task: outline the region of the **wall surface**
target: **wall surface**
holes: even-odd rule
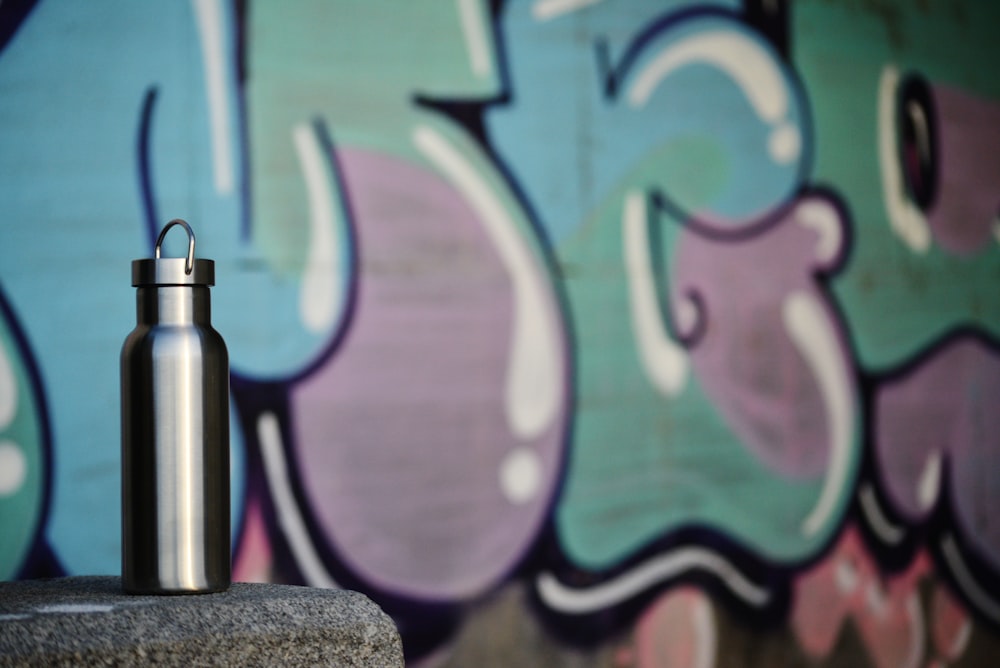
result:
[[[987,0],[551,0],[90,2],[3,0],[0,14],[0,579],[120,572],[118,352],[136,317],[128,263],[149,255],[165,221],[185,217],[196,230],[198,254],[216,261],[212,319],[229,346],[232,370],[231,443],[235,579],[362,589],[395,618],[413,666],[980,666],[1000,648],[1000,320],[1000,82],[1000,4]],[[183,240],[171,235],[166,252],[179,255]]]

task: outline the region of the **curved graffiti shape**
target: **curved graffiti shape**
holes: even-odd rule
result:
[[[217,286],[217,329],[226,332],[234,370],[247,377],[262,381],[286,380],[307,374],[324,360],[349,317],[355,271],[355,262],[350,212],[343,201],[340,168],[333,157],[332,140],[322,119],[310,121],[298,120],[280,132],[263,132],[253,135],[250,148],[254,162],[266,166],[252,172],[253,190],[261,200],[253,205],[254,217],[249,243],[220,238],[221,260],[239,271],[239,284]],[[289,160],[288,170],[295,178],[272,178],[265,167],[283,159]],[[274,210],[269,206],[274,199],[287,204],[282,210]],[[295,208],[287,205],[288,191],[295,191]]]
[[[830,202],[820,197],[801,199],[780,227],[756,240],[727,245],[708,243],[695,236],[683,236],[677,250],[675,294],[697,291],[706,305],[709,330],[691,351],[695,372],[715,406],[725,417],[742,443],[772,470],[792,479],[823,481],[798,530],[804,536],[829,528],[851,487],[856,430],[856,394],[848,348],[837,315],[810,276],[831,271],[841,259],[845,229],[840,211]],[[783,266],[761,271],[771,257],[786,258]],[[804,268],[787,259],[815,257]]]
[[[592,614],[617,607],[662,583],[694,571],[705,573],[717,578],[740,600],[752,608],[763,608],[772,602],[772,594],[766,586],[756,583],[744,574],[738,566],[718,554],[716,550],[697,546],[688,546],[666,551],[640,563],[616,577],[592,586],[584,587],[564,585],[554,574],[546,572],[538,576],[536,586],[539,597],[549,608],[561,614],[574,615]]]
[[[724,15],[688,16],[656,26],[657,32],[640,36],[628,49],[616,69],[615,80],[632,112],[656,112],[659,123],[668,127],[657,139],[667,146],[658,184],[663,203],[685,224],[699,224],[719,233],[765,218],[778,204],[787,201],[804,177],[807,128],[802,94],[767,42],[747,28]]]
[[[697,310],[696,303],[687,296],[679,300],[678,313],[684,313],[676,318],[672,317],[670,309],[663,309],[658,282],[662,279],[651,253],[654,231],[650,229],[652,216],[648,209],[646,196],[642,192],[632,191],[626,195],[622,217],[624,261],[628,279],[631,322],[644,371],[652,384],[666,396],[673,396],[679,393],[687,382],[689,363],[684,337],[676,326],[672,327],[667,324],[679,320],[683,321],[683,331],[692,332],[697,321],[704,318],[704,313]]]
[[[658,178],[645,186],[656,188],[662,205],[687,224],[726,234],[767,218],[791,198],[805,176],[810,157],[810,128],[804,95],[793,76],[768,41],[742,23],[738,13],[705,4],[679,11],[673,2],[644,3],[628,12],[618,11],[612,3],[566,7],[561,11],[533,12],[531,2],[513,2],[503,15],[516,98],[490,109],[487,121],[500,153],[513,164],[527,194],[543,213],[542,221],[556,242],[561,242],[581,226],[594,207],[607,197],[622,176],[650,157],[650,146],[662,148],[656,153]],[[545,137],[545,143],[524,141],[528,136]],[[567,165],[587,165],[576,173],[567,170]]]
[[[844,328],[821,277],[837,271],[848,246],[846,215],[832,198],[804,187],[811,153],[811,126],[801,85],[773,47],[726,7],[679,8],[675,3],[641,3],[629,12],[612,11],[608,3],[511,3],[503,10],[514,89],[510,101],[489,110],[487,125],[553,238],[560,263],[570,269],[567,286],[577,353],[578,402],[565,487],[556,512],[557,535],[571,566],[591,572],[602,584],[581,588],[555,572],[539,578],[537,591],[545,605],[564,614],[593,613],[595,606],[616,606],[686,572],[710,573],[750,606],[768,606],[772,594],[744,574],[740,553],[788,563],[816,554],[839,524],[853,489],[858,456],[857,390]],[[691,527],[724,535],[710,547],[695,544],[656,549]],[[562,167],[568,164],[586,165],[578,183]],[[722,544],[738,545],[730,556]]]
[[[903,155],[900,144],[897,124],[899,119],[898,94],[900,76],[896,68],[891,66],[884,69],[879,83],[878,103],[879,156],[884,202],[888,219],[893,230],[913,251],[923,253],[929,249],[931,237],[926,217],[917,204],[913,202],[907,192],[906,172],[900,159]],[[915,146],[919,151],[912,157],[929,161],[932,149],[929,139],[929,135],[926,131],[921,135],[925,138]],[[925,118],[924,126],[929,131]]]
[[[317,123],[312,127],[302,123],[293,129],[293,139],[301,165],[309,203],[309,242],[303,269],[298,303],[301,321],[304,328],[314,334],[330,336],[346,307],[347,283],[351,274],[347,226],[343,210],[336,202],[340,189],[335,187],[336,177],[328,173],[329,152],[331,148],[323,133],[323,127]]]
[[[441,134],[425,124],[414,131],[414,143],[451,185],[465,197],[480,220],[510,280],[514,306],[508,368],[506,374],[504,397],[508,426],[514,435],[523,440],[534,439],[556,420],[563,397],[563,383],[565,376],[565,354],[560,350],[559,329],[553,316],[555,302],[540,258],[532,256],[533,251],[522,239],[518,223],[484,178],[477,174],[477,166]]]
[[[1000,569],[1000,525],[987,509],[1000,501],[992,472],[1000,465],[1000,455],[995,440],[1000,432],[1000,417],[995,409],[1000,397],[1000,354],[996,347],[973,335],[959,335],[943,342],[921,360],[881,381],[875,396],[876,428],[875,455],[884,489],[894,512],[914,524],[927,520],[939,503],[946,502],[955,516],[955,530],[961,534],[963,545],[967,545],[997,573]],[[954,539],[944,541],[946,562],[956,571],[956,578],[969,573]],[[984,608],[1000,619],[1000,606],[991,594],[984,594]],[[976,581],[967,578],[963,582],[971,598]],[[941,489],[949,489],[948,499],[942,498]]]
[[[492,86],[498,75],[485,5],[478,0],[463,0],[433,8],[395,7],[391,23],[380,7],[350,7],[351,21],[343,21],[344,6],[336,2],[299,2],[292,8],[249,2],[246,12],[245,90],[249,194],[248,243],[224,245],[234,266],[244,269],[239,292],[216,290],[228,309],[219,314],[217,329],[233,332],[230,346],[234,369],[253,381],[296,381],[324,363],[349,319],[357,273],[353,214],[343,196],[346,191],[333,146],[372,141],[408,156],[415,151],[406,138],[415,95],[452,94],[473,97]],[[417,24],[441,35],[431,50],[409,35],[397,40],[392,31],[410,31]],[[399,43],[414,51],[387,55]],[[247,312],[258,316],[249,327]]]
[[[879,152],[884,200],[889,221],[897,235],[916,253],[929,251],[932,238],[943,249],[956,254],[969,255],[1000,239],[1000,190],[995,175],[1000,172],[1000,138],[995,130],[1000,119],[1000,104],[924,78],[916,74],[901,76],[896,66],[888,65],[883,69],[878,92]]]
[[[877,374],[915,359],[944,332],[958,326],[975,326],[995,336],[999,330],[994,284],[1000,258],[992,227],[1000,202],[996,179],[996,122],[988,119],[995,116],[999,93],[993,80],[980,78],[977,63],[994,60],[996,43],[989,31],[969,33],[966,27],[994,25],[1000,17],[1000,5],[972,3],[961,18],[947,10],[911,13],[905,46],[882,30],[884,24],[873,14],[842,12],[843,7],[803,5],[795,4],[795,25],[826,25],[823,40],[799,40],[795,56],[796,68],[806,83],[817,120],[814,130],[824,158],[815,166],[823,181],[835,184],[857,225],[849,266],[831,286],[849,324],[859,369]],[[834,65],[851,76],[830,77],[828,43],[858,43],[864,40],[871,48],[859,49]],[[926,50],[925,45],[962,42],[963,50],[945,53]]]
[[[337,555],[365,582],[400,596],[436,600],[464,599],[484,591],[512,568],[532,542],[547,514],[559,475],[568,401],[568,357],[558,306],[543,254],[530,240],[532,232],[487,162],[462,133],[429,121],[414,128],[412,141],[428,162],[423,168],[382,153],[347,147],[336,150],[358,228],[359,273],[356,312],[332,360],[292,388],[291,398],[296,472],[312,515]],[[406,209],[390,203],[406,200]]]
[[[14,314],[0,290],[0,525],[3,529],[3,539],[0,543],[0,580],[12,579],[17,575],[38,536],[46,505],[49,462],[47,456],[45,414],[36,385],[36,380],[29,372],[30,353],[19,333]]]
[[[657,336],[673,357],[692,369],[686,382],[672,384],[659,400],[658,376],[669,370],[648,367],[666,360],[641,351],[650,336],[633,329],[635,360],[658,393],[649,395],[619,368],[617,379],[602,367],[599,381],[593,374],[588,347],[627,345],[628,340],[594,342],[592,330],[580,328],[582,405],[587,405],[595,383],[616,382],[629,399],[628,417],[616,422],[593,411],[578,413],[574,455],[558,514],[560,537],[570,557],[588,568],[605,568],[652,541],[689,525],[709,526],[768,559],[795,561],[819,549],[838,525],[852,493],[858,457],[857,389],[843,326],[816,276],[834,272],[843,258],[847,229],[839,206],[823,194],[805,195],[784,217],[756,236],[735,242],[718,242],[682,228],[673,242],[674,266],[669,287],[671,310],[682,313],[690,294],[698,295],[705,324],[704,334],[686,348],[671,342],[662,328]],[[641,465],[594,437],[618,433],[610,438],[647,454]],[[634,196],[625,196],[622,247],[628,247]],[[581,314],[589,302],[571,287],[570,293]],[[738,469],[740,485],[727,483]],[[631,271],[629,281],[642,274],[642,267]]]
[[[254,238],[293,282],[305,271],[316,235],[309,239],[304,221],[334,221],[332,239],[350,247],[342,259],[339,290],[333,248],[315,266],[326,268],[310,301],[323,351],[289,377],[251,368],[249,382],[275,377],[288,392],[288,412],[265,410],[256,423],[271,498],[298,571],[309,584],[335,586],[335,576],[395,598],[453,602],[475,596],[499,582],[530,549],[549,511],[560,473],[569,407],[569,352],[549,262],[523,209],[488,153],[462,129],[413,102],[494,96],[500,75],[486,2],[464,0],[428,8],[400,4],[389,23],[381,7],[354,7],[348,23],[335,3],[251,4],[248,11],[247,92]],[[310,117],[315,129],[329,127],[330,136],[310,149],[299,130],[293,152],[287,134]],[[298,163],[322,165],[331,178],[306,178],[306,198],[297,173]],[[437,36],[432,43],[392,34],[417,25]],[[298,362],[279,353],[269,360],[285,370]]]

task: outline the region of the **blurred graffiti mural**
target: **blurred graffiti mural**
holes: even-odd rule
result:
[[[213,0],[165,3],[8,1],[0,4],[0,570],[3,579],[119,572],[118,351],[135,318],[128,262],[148,255],[161,223],[178,215],[193,223],[201,252],[218,263],[213,318],[232,360],[233,559],[236,579],[359,589],[381,604],[398,623],[409,660],[420,665],[560,664],[626,666],[975,664],[1000,647],[1000,522],[991,516],[1000,498],[1000,248],[1000,82],[989,74],[1000,7],[986,2],[863,3],[846,0],[523,0],[410,2]]]

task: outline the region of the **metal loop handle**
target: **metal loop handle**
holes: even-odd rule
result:
[[[180,218],[169,221],[159,234],[154,251],[154,257],[159,260],[161,256],[161,246],[167,233],[173,226],[178,225],[182,226],[186,230],[188,237],[188,249],[185,266],[185,274],[190,275],[193,269],[194,256],[195,250],[195,236],[189,224]]]

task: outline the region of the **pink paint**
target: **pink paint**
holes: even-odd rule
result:
[[[916,667],[925,652],[926,636],[917,583],[929,572],[929,560],[922,553],[903,574],[885,578],[867,553],[856,531],[849,527],[828,558],[796,581],[790,624],[804,651],[815,658],[828,657],[847,620],[851,620],[857,629],[874,665],[880,668],[907,666]]]
[[[258,499],[250,497],[244,510],[244,523],[240,543],[235,552],[233,567],[233,582],[271,582],[272,553],[265,523],[260,507],[260,503]]]
[[[932,605],[932,616],[933,622],[931,631],[935,646],[939,654],[948,661],[955,661],[962,656],[967,646],[972,630],[972,621],[968,614],[948,591],[944,587],[939,587],[934,590]]]
[[[934,575],[927,552],[921,552],[904,572],[890,577],[878,570],[855,529],[851,527],[845,531],[839,542],[826,559],[797,579],[790,624],[804,652],[817,659],[828,657],[848,621],[853,624],[865,646],[874,665],[880,668],[926,665],[955,661],[964,654],[971,629],[971,619],[946,589],[939,585],[934,585],[931,606],[924,610],[919,590]]]
[[[710,600],[700,591],[691,587],[681,587],[664,594],[642,615],[635,628],[635,665],[639,668],[710,668],[714,666],[717,647],[717,637],[714,616]]]

